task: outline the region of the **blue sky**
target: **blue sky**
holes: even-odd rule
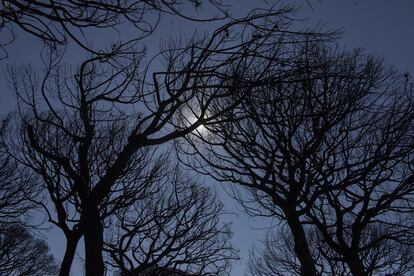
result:
[[[384,57],[386,62],[393,65],[402,73],[409,72],[414,73],[414,38],[413,34],[414,22],[414,0],[353,0],[349,1],[339,0],[312,0],[312,9],[303,1],[295,1],[286,1],[281,3],[297,4],[302,6],[297,15],[300,19],[308,19],[303,24],[310,27],[318,25],[327,29],[336,28],[341,28],[343,32],[342,38],[338,41],[340,46],[350,49],[357,47],[363,48],[368,53]],[[268,221],[264,221],[260,219],[248,218],[241,210],[232,199],[225,194],[219,184],[213,183],[208,179],[204,179],[217,189],[228,211],[234,212],[225,219],[233,221],[234,243],[241,251],[241,261],[234,264],[232,276],[242,276],[244,273],[248,250],[252,245],[264,237],[265,228],[273,224]],[[9,58],[0,62],[0,66],[3,72],[8,64],[23,64],[30,62],[34,64],[38,62],[38,54],[40,46],[40,42],[24,34],[18,34],[19,36],[15,43],[9,48]],[[159,34],[153,40],[157,47],[160,40],[165,39],[170,35],[180,35],[185,36],[191,33],[194,26],[181,21],[167,21],[162,24]],[[3,73],[0,78],[0,113],[14,108],[14,97],[8,88]],[[52,229],[44,234],[58,260],[63,255],[64,240],[59,230]],[[260,1],[254,0],[227,0],[226,3],[232,4],[235,14],[240,15],[257,6]],[[72,275],[80,275],[80,262],[78,261]],[[99,43],[100,38],[96,36],[95,43]],[[75,50],[71,55],[77,55]]]

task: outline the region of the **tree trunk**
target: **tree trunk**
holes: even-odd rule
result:
[[[365,274],[365,269],[363,264],[359,257],[357,252],[347,252],[345,255],[344,253],[345,261],[349,267],[353,276],[364,276],[368,274],[366,272]]]
[[[103,276],[105,270],[102,253],[103,247],[103,227],[100,216],[98,206],[95,204],[88,203],[86,207],[83,216],[82,220],[83,224],[85,248],[85,255],[86,275],[91,276]]]
[[[313,276],[317,275],[315,263],[311,255],[309,247],[307,241],[304,229],[295,210],[285,210],[286,219],[294,239],[294,250],[299,261],[301,266],[301,275],[306,276]]]
[[[81,236],[82,235],[76,234],[71,234],[73,235],[66,236],[66,247],[64,256],[60,269],[59,276],[69,276],[70,274],[71,265],[72,265],[77,246],[79,240]]]

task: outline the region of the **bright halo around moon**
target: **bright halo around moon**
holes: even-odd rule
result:
[[[200,134],[205,134],[207,131],[206,127],[202,124],[196,128],[195,131],[199,133]],[[192,125],[197,122],[197,117],[193,116],[191,116],[188,121],[189,121],[189,124]]]

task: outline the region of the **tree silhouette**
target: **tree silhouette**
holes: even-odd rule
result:
[[[2,49],[14,40],[14,28],[24,31],[54,46],[64,45],[71,41],[85,50],[98,54],[106,55],[115,50],[112,46],[107,50],[105,45],[100,45],[95,48],[91,43],[90,34],[95,31],[105,30],[106,35],[111,34],[129,26],[135,30],[134,38],[128,38],[126,42],[115,44],[117,48],[139,41],[152,33],[158,25],[162,15],[172,15],[182,17],[188,20],[197,21],[208,21],[221,20],[227,16],[221,3],[215,0],[154,0],[150,1],[140,0],[128,1],[124,0],[120,1],[109,0],[101,1],[32,1],[24,2],[16,0],[5,0],[0,2],[0,33],[11,38],[0,42]],[[203,19],[199,16],[193,16],[183,11],[189,4],[198,9],[201,5],[215,10],[217,14]]]
[[[0,273],[14,275],[55,273],[56,267],[45,243],[36,239],[23,226],[30,220],[29,211],[37,207],[44,210],[49,222],[61,229],[67,240],[59,275],[69,275],[79,240],[84,237],[86,275],[103,276],[107,265],[128,275],[151,271],[153,275],[168,270],[207,275],[226,274],[236,254],[229,242],[230,230],[217,219],[223,209],[208,189],[203,188],[172,166],[171,150],[174,142],[181,161],[198,172],[230,184],[234,196],[249,214],[276,218],[279,224],[276,230],[268,236],[263,249],[253,251],[249,268],[252,275],[284,275],[288,273],[306,275],[338,274],[369,275],[384,273],[400,275],[414,271],[413,207],[414,177],[414,99],[409,74],[400,75],[381,61],[358,50],[352,52],[340,51],[330,42],[335,34],[308,30],[293,31],[292,8],[255,9],[242,18],[233,18],[219,0],[27,1],[5,0],[0,3],[1,59],[7,56],[5,47],[14,41],[16,28],[45,42],[41,55],[44,71],[36,71],[29,67],[9,67],[10,82],[18,100],[17,129],[11,130],[8,117],[0,123]],[[145,45],[156,32],[160,20],[167,15],[193,22],[214,22],[215,30],[161,45],[157,54],[148,57]],[[76,68],[66,64],[65,50],[74,46],[87,53]],[[213,16],[203,17],[187,10],[190,5],[197,10],[201,5],[214,8]],[[94,46],[92,32],[104,33],[112,41]],[[119,31],[131,27],[135,31],[133,36],[123,36]]]
[[[247,188],[248,194],[235,191],[235,196],[252,215],[276,216],[288,225],[294,242],[293,249],[299,262],[302,275],[318,275],[317,263],[312,254],[312,246],[307,239],[307,225],[313,225],[322,235],[322,240],[337,254],[331,259],[343,261],[354,275],[363,275],[390,266],[391,262],[384,262],[384,267],[380,264],[383,260],[373,253],[390,242],[388,249],[392,251],[396,244],[403,246],[411,244],[409,220],[401,217],[412,208],[413,109],[412,93],[401,79],[378,59],[364,55],[358,50],[350,53],[334,51],[330,46],[305,42],[291,54],[288,75],[278,65],[274,70],[280,72],[279,77],[274,77],[274,83],[253,96],[248,98],[232,113],[226,113],[220,125],[205,125],[205,134],[196,133],[187,139],[188,144],[180,148],[191,157],[186,163],[195,169],[218,180],[240,185]],[[380,226],[386,232],[376,231],[377,237],[372,235],[372,230]],[[330,259],[321,247],[321,254]],[[368,243],[367,236],[371,236],[372,240]]]
[[[29,220],[29,211],[30,211],[37,206],[30,201],[39,194],[40,190],[38,185],[36,183],[36,178],[26,170],[17,164],[13,158],[4,142],[4,138],[10,130],[9,124],[12,116],[8,116],[0,121],[0,224],[15,223],[25,224]]]
[[[8,147],[4,143],[4,137],[10,129],[9,124],[12,116],[8,116],[0,121],[0,275],[56,275],[57,269],[54,258],[48,253],[49,249],[45,242],[39,239],[35,239],[23,225],[32,225],[30,218],[30,212],[38,206],[31,201],[40,194],[40,188],[35,177],[17,163],[10,154]]]
[[[294,246],[295,242],[293,237],[286,225],[282,224],[271,229],[268,233],[261,247],[255,246],[250,252],[250,257],[248,265],[248,275],[262,275],[266,276],[275,275],[301,275],[301,264],[295,252]],[[349,271],[345,267],[342,262],[337,262],[325,259],[318,247],[322,245],[323,241],[318,238],[311,228],[305,227],[306,238],[309,244],[309,248],[317,270],[317,275],[348,275]]]
[[[45,65],[44,76],[40,79],[30,68],[10,69],[10,80],[18,98],[21,118],[21,146],[17,145],[16,159],[42,177],[54,210],[48,209],[52,205],[39,202],[47,212],[50,221],[62,230],[67,240],[67,247],[60,274],[68,275],[79,237],[84,237],[86,269],[87,275],[102,275],[104,271],[103,249],[104,245],[104,231],[106,220],[119,209],[126,208],[136,200],[140,190],[157,178],[162,167],[161,148],[169,142],[188,135],[202,125],[219,123],[221,115],[229,112],[256,88],[272,82],[267,70],[280,60],[268,58],[276,54],[278,45],[294,44],[306,38],[310,40],[320,40],[326,37],[315,33],[294,32],[288,29],[288,9],[252,11],[246,18],[232,20],[217,29],[209,36],[194,36],[190,41],[171,43],[168,48],[144,64],[145,53],[131,46],[120,48],[107,55],[90,53],[89,57],[74,70],[61,64],[62,53],[60,48],[49,47],[42,59]],[[164,70],[153,71],[152,63],[156,61],[162,61],[165,66]],[[255,71],[254,76],[249,73],[249,68]]]
[[[386,275],[404,275],[413,271],[413,264],[412,241],[401,242],[401,234],[396,231],[383,230],[384,226],[372,224],[365,229],[360,243],[361,247],[360,254],[361,258],[366,266],[366,275],[375,275],[379,273]],[[268,235],[260,248],[256,247],[250,251],[250,258],[248,266],[249,275],[275,275],[300,274],[300,263],[294,250],[294,245],[293,238],[285,228],[279,226],[276,232],[273,228]],[[306,236],[309,243],[310,250],[316,266],[318,275],[354,275],[342,256],[330,248],[324,240],[322,235],[313,228],[306,227]],[[372,243],[375,239],[377,244],[373,246]],[[380,243],[378,238],[383,239]],[[394,235],[395,239],[391,237]]]
[[[118,211],[111,223],[111,233],[106,244],[105,251],[109,253],[112,258],[110,264],[122,271],[122,275],[137,275],[150,271],[155,275],[169,269],[180,271],[192,275],[228,275],[230,267],[229,261],[236,258],[236,252],[229,243],[230,233],[228,226],[219,224],[219,218],[222,206],[216,203],[216,199],[206,188],[202,188],[192,181],[186,178],[176,169],[163,180],[153,185],[149,194],[129,207]]]
[[[24,227],[16,224],[9,224],[7,225],[2,223],[0,226],[0,274],[13,276],[16,275],[34,275],[32,276],[56,275],[58,271],[58,267],[55,262],[53,256],[49,253],[49,249],[46,243],[42,240],[34,238]]]

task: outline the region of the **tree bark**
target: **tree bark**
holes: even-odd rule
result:
[[[85,251],[85,257],[86,275],[95,276],[103,276],[105,269],[104,265],[102,252],[103,248],[103,227],[100,216],[99,209],[97,204],[89,203],[86,207],[83,216],[83,223]]]
[[[292,234],[294,241],[294,250],[299,261],[301,266],[301,276],[314,276],[318,274],[316,268],[315,263],[311,255],[309,247],[307,241],[304,229],[295,210],[288,209],[284,211],[286,218],[287,222]]]
[[[70,274],[71,265],[72,265],[77,246],[79,240],[81,236],[81,235],[77,234],[74,234],[66,236],[66,247],[64,256],[60,269],[59,276],[69,276]]]

